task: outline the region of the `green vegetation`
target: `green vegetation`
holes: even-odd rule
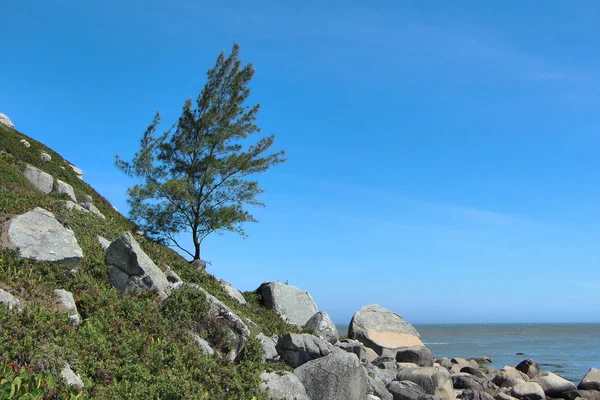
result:
[[[164,303],[156,296],[135,293],[127,295],[119,294],[107,280],[108,267],[104,263],[104,252],[97,240],[97,234],[111,240],[126,231],[136,231],[136,226],[113,209],[111,205],[75,174],[64,159],[40,143],[0,124],[0,223],[39,206],[51,211],[63,225],[73,230],[85,256],[74,271],[61,265],[21,259],[16,252],[0,248],[0,288],[13,294],[23,303],[22,313],[0,304],[0,365],[10,366],[0,374],[0,386],[10,383],[11,389],[19,376],[21,383],[18,393],[28,393],[32,399],[43,388],[43,399],[67,399],[71,396],[94,399],[131,398],[158,399],[261,399],[265,396],[257,391],[260,371],[287,368],[278,364],[260,365],[260,347],[255,339],[251,339],[239,362],[232,364],[218,358],[205,356],[199,350],[189,330],[199,330],[187,321],[205,315],[206,299],[183,291]],[[260,295],[254,292],[244,294],[249,304],[240,305],[228,296],[217,279],[204,271],[195,269],[182,257],[172,250],[143,236],[135,236],[142,248],[160,268],[170,267],[187,282],[198,284],[231,308],[237,315],[256,324],[247,323],[254,335],[260,332],[269,335],[298,331],[261,305]],[[103,220],[91,214],[69,210],[64,205],[66,195],[53,192],[45,196],[35,190],[21,174],[24,163],[33,165],[72,185],[78,198],[91,194],[95,204],[107,218]],[[56,288],[73,292],[83,322],[78,326],[72,326],[67,314],[59,311],[53,293]],[[82,378],[85,388],[81,393],[67,386],[58,375],[65,362]],[[44,162],[38,157],[41,150],[52,155],[52,161]],[[28,149],[18,142],[24,138],[32,145]]]
[[[262,192],[257,182],[246,178],[250,175],[264,172],[274,165],[284,161],[284,151],[266,155],[274,142],[274,135],[265,137],[252,144],[245,142],[249,135],[260,132],[259,127],[254,124],[259,108],[258,104],[251,106],[244,105],[250,94],[249,83],[255,73],[252,64],[242,65],[238,58],[239,48],[235,42],[231,54],[226,57],[223,51],[217,59],[216,64],[207,74],[207,81],[198,98],[194,110],[191,100],[187,100],[177,123],[173,128],[161,135],[155,135],[160,120],[159,113],[143,135],[140,149],[135,155],[131,163],[117,158],[116,165],[126,173],[143,181],[128,190],[132,218],[141,225],[146,233],[157,240],[178,247],[196,260],[200,260],[200,247],[203,240],[213,232],[230,231],[245,235],[243,223],[257,221],[244,206],[265,206],[255,197]],[[190,235],[194,245],[194,253],[190,252],[178,243],[178,234],[184,232]]]

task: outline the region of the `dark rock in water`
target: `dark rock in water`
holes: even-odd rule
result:
[[[413,346],[409,347],[401,348],[397,350],[395,358],[397,362],[403,362],[414,363],[422,367],[429,367],[433,366],[434,360],[434,356],[430,349],[424,346]]]
[[[530,359],[526,359],[519,363],[515,368],[519,371],[520,371],[527,375],[529,378],[533,378],[539,374],[540,370],[538,365],[534,360]]]
[[[577,389],[575,385],[571,382],[551,372],[540,372],[531,382],[537,382],[543,389],[545,394],[549,397],[562,397],[562,393],[563,393]]]
[[[580,398],[587,400],[600,400],[600,391],[594,390],[582,390],[578,389],[580,390],[575,390],[563,393],[562,397],[567,400],[574,400]]]
[[[464,400],[494,400],[494,397],[493,397],[489,394],[488,393],[470,389],[466,389],[457,397]]]
[[[593,390],[600,391],[600,369],[595,368],[591,368],[586,374],[583,378],[579,384],[578,388],[582,390]]]
[[[527,354],[521,352],[517,352],[516,355],[518,356],[522,356]]]
[[[469,374],[474,376],[483,378],[487,379],[483,372],[478,369],[474,368],[470,366],[465,366],[459,371],[461,372]]]
[[[499,389],[497,385],[485,378],[469,375],[453,375],[452,377],[453,385],[454,389],[469,389],[481,392],[485,392],[489,394],[495,394]]]
[[[426,394],[423,388],[413,382],[409,381],[394,381],[387,385],[387,389],[392,395],[394,400],[419,400]]]
[[[466,359],[470,361],[472,360],[475,361],[479,364],[486,363],[492,363],[492,359],[490,357],[486,356],[477,356],[475,357],[471,357]]]

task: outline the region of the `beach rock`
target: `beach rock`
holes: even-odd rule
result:
[[[223,280],[218,279],[221,285],[227,294],[237,302],[242,305],[246,304],[246,301],[242,294],[229,283]]]
[[[467,374],[461,374],[457,375],[452,375],[453,389],[469,389],[494,395],[499,389],[497,385],[485,378],[475,376]]]
[[[291,333],[279,337],[276,347],[278,353],[283,361],[287,364],[293,367],[298,367],[307,362],[315,359],[329,355],[332,351],[332,346],[327,342],[313,335],[307,334],[299,334]]]
[[[65,363],[60,373],[62,378],[68,386],[72,387],[72,388],[80,390],[84,388],[83,382],[79,375],[74,372],[69,365]]]
[[[378,305],[374,304],[363,307],[354,314],[350,323],[348,335],[351,339],[355,339],[360,341],[368,347],[374,350],[378,355],[382,355],[385,350],[393,350],[402,347],[419,346],[423,345],[420,336],[414,327],[403,319],[401,316],[386,309]]]
[[[170,286],[166,276],[162,270],[160,270],[141,248],[130,232],[125,232],[111,243],[105,254],[105,261],[107,265],[112,266],[108,274],[109,280],[118,291],[125,292],[135,289],[154,292],[158,294],[163,299],[167,297],[167,292]]]
[[[285,372],[281,375],[275,372],[264,372],[260,375],[261,383],[258,388],[268,395],[270,399],[281,400],[310,400],[307,394],[304,386],[297,376],[289,372]]]
[[[423,388],[427,394],[434,395],[441,399],[450,400],[454,399],[454,396],[451,377],[449,372],[445,369],[441,367],[424,367],[422,368],[410,368],[399,371],[397,375],[397,380],[400,381],[407,380],[415,383]]]
[[[202,354],[209,356],[213,356],[215,353],[215,351],[205,339],[201,338],[198,334],[194,334],[193,337],[194,341],[197,343],[200,350]]]
[[[54,292],[59,302],[61,310],[69,314],[69,318],[72,324],[76,326],[80,324],[81,321],[73,295],[71,292],[62,289],[58,289],[54,291]]]
[[[360,342],[356,340],[348,339],[343,339],[336,343],[335,342],[335,346],[347,352],[356,354],[361,362],[366,362],[366,347]]]
[[[421,367],[429,367],[433,366],[434,360],[434,356],[430,349],[422,345],[420,346],[403,347],[395,350],[396,353],[395,358],[397,362],[406,363],[412,363],[416,364]]]
[[[495,400],[516,400],[516,398],[509,395],[505,393],[499,392],[494,397]]]
[[[77,202],[73,187],[69,184],[57,179],[57,192],[66,194],[74,201],[72,202]]]
[[[384,383],[375,377],[369,376],[367,373],[367,392],[372,393],[382,400],[393,400],[393,397],[386,387]],[[365,369],[363,366],[363,370]]]
[[[20,302],[19,300],[10,293],[1,289],[0,290],[0,304],[4,304],[7,305],[8,309],[11,310],[14,308],[18,310],[19,311],[21,311]]]
[[[396,361],[395,356],[387,355],[383,355],[376,358],[376,359],[372,361],[372,365],[373,365],[381,369],[392,371],[396,371],[400,370],[400,369],[397,362]],[[418,367],[415,364],[414,368]]]
[[[260,343],[265,355],[265,361],[274,361],[279,359],[279,356],[276,347],[278,337],[268,337],[261,332],[255,337]]]
[[[82,251],[78,244],[73,231],[65,228],[58,222],[52,213],[39,207],[16,217],[9,221],[6,232],[0,239],[0,245],[18,250],[21,257],[41,261],[55,262],[73,267],[77,265],[83,256]]]
[[[419,400],[426,394],[424,389],[417,384],[413,382],[409,381],[393,381],[387,385],[387,390],[392,396],[392,400]]]
[[[52,191],[53,187],[54,178],[49,174],[37,168],[30,165],[26,165],[23,174],[25,177],[36,189],[45,194],[48,194]]]
[[[382,383],[384,387],[388,385],[392,381],[396,380],[397,370],[392,371],[390,370],[386,370],[376,367],[369,363],[365,363],[363,366],[364,371],[367,376],[376,380]]]
[[[538,363],[531,359],[526,359],[519,363],[515,368],[519,371],[527,375],[530,379],[533,378],[539,374],[540,370]]]
[[[462,392],[458,397],[459,399],[466,400],[494,400],[494,397],[489,394],[485,392],[469,389],[467,389],[462,391]]]
[[[585,390],[593,390],[600,391],[600,369],[596,368],[591,368],[586,374],[578,385],[578,389]]]
[[[69,165],[75,173],[79,179],[83,179],[83,170],[71,164],[69,164]]]
[[[0,123],[1,123],[9,127],[14,129],[14,125],[10,119],[4,114],[2,113],[0,113]]]
[[[476,368],[474,368],[470,366],[464,366],[460,371],[460,372],[465,373],[478,377],[488,379],[487,376],[485,376],[483,372]]]
[[[577,388],[574,383],[571,382],[551,372],[542,372],[535,376],[535,378],[531,381],[538,383],[543,389],[546,396],[551,397],[561,397],[562,394],[569,391],[576,390]]]
[[[285,320],[295,325],[301,329],[318,310],[317,306],[309,293],[301,290],[297,287],[278,282],[265,282],[258,289],[264,302],[265,307],[273,310]]]
[[[92,203],[87,202],[85,203],[81,203],[81,206],[93,214],[103,219],[107,218],[100,212],[100,210]]]
[[[42,161],[47,162],[51,161],[52,158],[51,157],[48,153],[42,152],[40,154],[40,159],[41,157]]]
[[[493,363],[491,362],[493,362],[491,358],[487,356],[477,356],[475,357],[471,357],[467,358],[467,361],[474,361],[479,364]]]
[[[310,318],[304,326],[304,328],[311,329],[322,339],[327,341],[332,344],[335,344],[339,339],[339,334],[335,325],[328,314],[323,311],[319,311]]]
[[[97,235],[97,239],[102,248],[105,250],[110,246],[111,242],[105,238],[99,235]]]
[[[504,366],[492,380],[492,382],[498,386],[502,386],[508,382],[521,382],[519,381],[528,382],[530,378],[525,374],[518,370],[514,367],[508,366]]]
[[[518,384],[511,389],[510,395],[518,399],[533,400],[545,400],[545,394],[543,389],[538,383],[534,382],[524,382]]]
[[[381,400],[380,398],[376,396],[371,394],[367,394],[367,395],[366,399],[369,400]]]
[[[478,365],[476,361],[472,360],[468,360],[464,358],[459,357],[455,357],[451,359],[451,363],[452,365],[450,369],[450,372],[455,374],[460,373],[461,369],[467,366],[469,366],[473,368],[478,368]]]
[[[452,363],[450,358],[446,357],[442,357],[435,360],[435,363],[439,364],[440,366],[445,368],[448,370],[450,370],[451,369],[453,364]]]
[[[594,390],[583,390],[580,389],[572,391],[566,392],[562,394],[562,398],[569,400],[575,400],[579,398],[587,400],[600,400],[600,391]]]
[[[307,362],[293,371],[298,377],[305,387],[308,395],[312,400],[365,400],[367,392],[367,377],[356,355],[341,351],[336,351],[326,356]]]
[[[19,142],[25,146],[23,147],[29,148],[31,146],[29,142],[25,139],[21,139]]]

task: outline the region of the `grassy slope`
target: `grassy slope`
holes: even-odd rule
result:
[[[0,306],[0,363],[11,362],[33,372],[57,373],[65,361],[83,378],[86,387],[81,396],[85,398],[206,399],[232,398],[239,399],[263,398],[257,391],[260,370],[268,369],[258,363],[257,356],[251,352],[239,363],[232,364],[200,354],[188,331],[195,326],[183,323],[173,313],[164,313],[159,298],[147,295],[120,295],[107,280],[108,267],[103,262],[103,251],[96,238],[96,234],[112,240],[125,231],[135,231],[134,224],[114,210],[109,203],[84,182],[79,179],[61,156],[37,141],[0,124],[0,223],[39,206],[51,211],[63,225],[73,230],[85,256],[75,273],[60,265],[23,260],[15,252],[0,249],[0,287],[16,296],[27,304],[21,314]],[[161,269],[168,265],[186,281],[199,284],[226,304],[238,314],[255,322],[254,335],[261,331],[268,335],[295,331],[294,327],[285,323],[271,311],[261,306],[257,293],[245,293],[249,305],[242,306],[229,298],[213,275],[192,269],[183,258],[172,250],[139,236],[141,246]],[[25,162],[33,165],[72,185],[79,200],[86,194],[92,195],[95,204],[107,218],[102,220],[90,214],[67,210],[63,205],[66,195],[53,192],[43,196],[20,174]],[[64,289],[73,292],[83,323],[78,327],[72,327],[66,314],[55,310],[53,289]],[[71,390],[58,380],[58,385],[47,398],[67,398]],[[39,156],[41,150],[53,156],[51,162],[43,162]],[[32,145],[27,149],[18,141],[24,138]],[[251,340],[251,348],[256,349],[256,343]],[[190,305],[181,303],[182,309]],[[285,368],[278,365],[268,367]]]

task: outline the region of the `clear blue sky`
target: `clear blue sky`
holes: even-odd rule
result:
[[[219,52],[239,42],[243,61],[255,63],[252,98],[263,106],[258,121],[264,132],[277,134],[276,147],[286,150],[289,161],[261,176],[267,208],[255,212],[261,223],[248,226],[248,240],[232,235],[214,236],[206,240],[202,255],[213,263],[209,271],[247,291],[268,280],[286,281],[312,293],[319,307],[329,312],[337,323],[345,323],[363,304],[378,303],[399,313],[413,323],[444,322],[491,322],[600,321],[600,4],[596,1],[498,1],[358,2],[346,1],[258,2],[22,0],[2,2],[0,82],[0,110],[10,117],[18,129],[53,148],[85,171],[85,180],[122,211],[127,211],[125,189],[133,183],[114,167],[115,153],[129,159],[156,110],[161,110],[165,128],[174,122],[186,97],[196,97]]]

